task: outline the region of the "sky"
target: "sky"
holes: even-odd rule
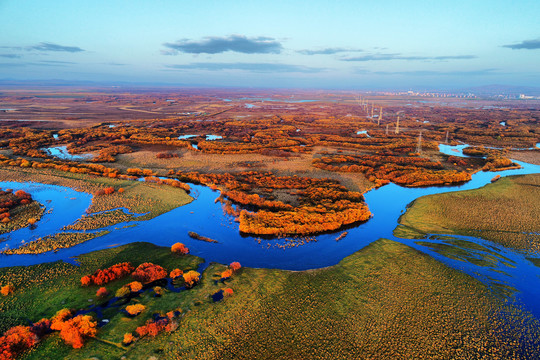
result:
[[[79,1],[67,0],[0,0],[0,79],[88,81],[107,83],[120,82],[220,87],[355,89],[455,89],[493,84],[537,87],[540,83],[540,0],[429,0],[350,0],[329,1],[315,0],[248,0],[106,0]]]

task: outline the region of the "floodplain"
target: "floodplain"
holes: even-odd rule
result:
[[[2,89],[0,121],[0,180],[6,207],[0,241],[0,333],[0,353],[7,358],[83,358],[178,359],[264,358],[270,355],[280,358],[531,358],[539,355],[538,330],[540,293],[526,289],[522,275],[530,285],[540,288],[538,221],[540,137],[540,104],[536,101],[465,98],[427,98],[418,96],[352,92],[138,89],[22,89]]]

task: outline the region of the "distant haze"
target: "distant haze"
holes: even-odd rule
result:
[[[494,84],[509,84],[520,87],[540,85],[540,28],[539,24],[540,0],[415,1],[403,0],[369,1],[347,0],[340,1],[258,0],[189,1],[171,0],[94,1],[88,2],[61,0],[46,2],[35,0],[0,0],[0,79],[23,80],[47,80],[144,83],[149,84],[181,84],[187,86],[223,86],[285,88],[380,89],[397,88],[458,89]]]

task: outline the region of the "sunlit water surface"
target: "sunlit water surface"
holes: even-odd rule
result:
[[[386,238],[406,244],[480,280],[496,293],[514,300],[540,318],[540,268],[526,259],[532,255],[508,249],[493,243],[475,237],[431,235],[420,241],[416,240],[396,238],[393,234],[400,216],[411,202],[421,196],[480,188],[489,183],[495,175],[505,176],[540,173],[540,166],[514,161],[522,165],[521,169],[498,172],[479,172],[473,175],[471,181],[458,186],[418,188],[407,188],[392,184],[365,193],[365,199],[373,215],[369,221],[347,229],[348,235],[338,241],[335,240],[343,231],[300,239],[289,238],[268,240],[240,235],[237,225],[230,216],[224,214],[221,204],[214,201],[220,194],[204,186],[191,184],[194,201],[148,221],[133,221],[103,228],[111,233],[66,249],[35,255],[0,255],[0,267],[36,264],[60,260],[74,263],[77,255],[139,241],[149,242],[162,246],[169,246],[176,242],[182,242],[190,248],[191,254],[202,257],[208,262],[230,263],[237,260],[244,266],[260,268],[275,268],[291,270],[305,270],[335,265],[341,260],[380,238]],[[2,236],[1,247],[15,248],[26,242],[62,231],[63,227],[72,223],[85,214],[91,202],[90,194],[59,186],[34,183],[0,182],[0,188],[22,189],[31,193],[35,199],[46,206],[46,212],[35,229],[24,228]],[[462,149],[467,145],[453,146],[441,145],[440,150],[450,155],[463,156]],[[209,243],[192,239],[188,235],[190,230],[219,242]],[[298,242],[304,242],[299,246],[294,246]]]

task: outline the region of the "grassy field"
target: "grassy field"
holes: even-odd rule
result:
[[[130,261],[135,267],[144,262],[152,262],[171,270],[177,268],[185,270],[196,269],[204,260],[194,256],[174,256],[168,248],[159,247],[146,243],[138,243],[79,256],[80,267],[62,262],[25,267],[14,267],[0,270],[0,284],[12,283],[17,288],[13,295],[0,298],[0,332],[5,331],[8,327],[19,324],[27,324],[27,318],[36,321],[44,317],[50,318],[59,310],[63,308],[82,309],[99,301],[95,295],[98,286],[82,287],[80,281],[82,276],[93,273],[98,268],[105,268],[120,262]],[[65,345],[56,335],[48,337],[38,348],[26,355],[30,358],[49,359],[71,356],[75,358],[84,358],[92,356],[87,354],[99,354],[100,359],[118,359],[126,350],[119,346],[110,345],[106,340],[120,344],[124,333],[133,331],[147,320],[156,312],[164,312],[179,308],[184,309],[193,303],[193,295],[188,292],[184,294],[168,293],[159,298],[154,297],[151,291],[136,299],[131,303],[144,303],[148,309],[136,318],[128,318],[116,309],[104,311],[104,318],[110,319],[111,324],[100,329],[98,339],[89,343],[85,348],[76,351]],[[127,283],[133,281],[130,276],[105,285],[111,294]]]
[[[201,284],[191,290],[178,293],[167,293],[160,299],[146,294],[133,301],[146,305],[148,310],[133,319],[113,309],[104,314],[111,322],[99,329],[97,338],[89,341],[82,349],[74,350],[63,344],[56,334],[51,335],[23,358],[28,359],[62,358],[133,359],[330,359],[377,358],[528,358],[538,350],[538,323],[525,314],[507,307],[491,295],[483,285],[467,275],[454,270],[407,246],[387,240],[380,240],[329,268],[299,272],[244,268],[225,284],[216,283],[216,274],[224,270],[224,265],[213,264],[205,271]],[[123,261],[130,261],[135,265],[143,261],[150,261],[168,268],[194,269],[202,260],[195,257],[174,257],[168,249],[142,243],[137,243],[81,256],[81,268],[63,263],[57,263],[0,270],[0,284],[11,280],[17,289],[13,296],[0,299],[0,322],[3,328],[54,314],[59,309],[65,307],[82,308],[94,302],[95,286],[82,288],[78,278],[96,269]],[[127,347],[120,346],[122,335],[133,330],[156,312],[162,312],[181,307],[184,313],[177,330],[163,333],[154,338],[144,338]],[[234,289],[234,296],[214,304],[208,296],[225,286]],[[113,281],[106,287],[113,292],[131,279]],[[502,311],[506,314],[505,322],[496,314]]]
[[[395,231],[396,236],[404,238],[423,238],[427,233],[456,234],[479,237],[496,242],[508,247],[536,252],[540,250],[540,220],[540,174],[506,177],[479,189],[427,196],[417,199],[414,203],[400,219],[400,224]]]

